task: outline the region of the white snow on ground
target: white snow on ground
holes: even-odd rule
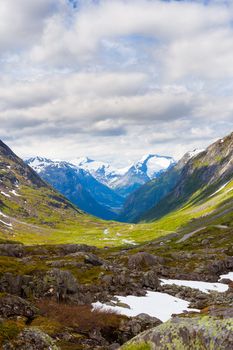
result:
[[[1,190],[1,194],[7,197],[12,197],[10,195],[2,191]]]
[[[9,192],[16,196],[20,197],[20,195],[14,190],[13,190]]]
[[[230,181],[228,181],[228,182],[221,186],[219,189],[209,196],[209,198],[212,197],[218,193],[228,185]]]
[[[112,306],[104,304],[97,302],[92,304],[94,308],[102,308],[105,310],[112,310],[124,315],[131,317],[139,315],[141,313],[145,313],[153,317],[157,317],[159,319],[164,322],[171,318],[172,314],[178,314],[184,311],[195,311],[199,312],[199,310],[193,309],[189,309],[189,302],[172,296],[166,293],[154,292],[147,292],[147,295],[144,297],[130,296],[125,297],[121,296],[117,296],[119,302],[126,304],[130,307],[130,309],[118,306]]]
[[[199,154],[205,150],[203,149],[195,149],[192,151],[188,152],[188,155],[190,159],[197,156]]]
[[[229,272],[229,273],[221,275],[220,276],[219,280],[224,279],[229,279],[233,281],[233,272]]]
[[[0,216],[2,216],[6,218],[9,217],[0,211]]]
[[[137,243],[133,240],[124,239],[123,238],[122,243],[127,244],[133,245],[137,245]]]
[[[198,289],[203,292],[206,293],[207,293],[210,291],[224,292],[228,290],[228,286],[226,284],[218,283],[214,283],[198,281],[179,280],[165,279],[160,279],[161,283],[161,285],[165,285],[165,284],[169,285],[176,284],[174,285],[189,287],[194,289]]]
[[[0,222],[5,225],[12,229],[12,224],[11,223],[7,223],[0,219]]]
[[[103,232],[105,235],[109,234],[109,229],[107,228],[106,230],[105,228]]]

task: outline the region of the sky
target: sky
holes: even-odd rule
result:
[[[114,0],[0,0],[0,137],[22,158],[38,155],[51,158],[68,160],[84,156],[113,163],[118,166],[124,166],[148,153],[168,155],[178,159],[187,151],[205,147],[217,139],[231,132],[233,128],[233,1],[214,1]]]

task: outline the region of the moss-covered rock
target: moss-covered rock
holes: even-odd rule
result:
[[[13,341],[8,342],[3,345],[3,350],[59,350],[59,349],[55,344],[55,343],[50,336],[35,328],[29,328],[25,329],[20,333],[18,335]]]
[[[28,318],[32,318],[39,312],[37,308],[27,301],[17,296],[12,295],[8,295],[2,294],[0,297],[0,316],[5,318],[10,317],[20,316]]]
[[[213,350],[225,349],[225,350],[233,348],[233,318],[221,319],[205,316],[206,317],[183,318],[175,318],[157,327],[140,334],[127,344],[126,347],[122,347],[122,350],[138,349],[132,346],[138,346],[143,342],[151,344],[151,350],[204,350],[208,349]]]

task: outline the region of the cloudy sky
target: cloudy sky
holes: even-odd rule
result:
[[[100,160],[110,161],[120,166],[137,159],[148,152],[171,155],[178,159],[185,151],[203,147],[233,130],[233,1],[216,1],[114,0],[0,0],[0,138],[22,157],[38,155],[69,160],[81,156],[87,156]]]

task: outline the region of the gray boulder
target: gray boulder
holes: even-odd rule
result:
[[[134,344],[147,343],[151,350],[167,350],[168,348],[174,350],[203,350],[207,349],[218,350],[229,350],[233,348],[233,318],[223,319],[217,319],[213,317],[205,316],[206,317],[184,318],[177,317],[155,328],[153,328],[140,334],[129,342],[128,344]],[[121,348],[127,350],[127,344]]]
[[[155,256],[151,254],[144,252],[139,252],[128,257],[128,264],[129,268],[134,269],[153,266],[163,263],[163,258]]]
[[[27,301],[17,296],[11,295],[3,295],[0,299],[0,316],[4,318],[6,318],[16,316],[20,316],[28,318],[32,318],[40,311],[30,303]]]
[[[59,350],[59,349],[55,344],[51,337],[39,330],[35,328],[29,328],[24,330],[20,333],[16,339],[3,345],[3,350]]]

